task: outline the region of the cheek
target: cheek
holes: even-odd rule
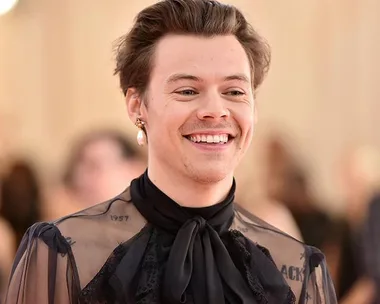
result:
[[[253,131],[254,121],[254,116],[252,108],[245,107],[244,109],[240,109],[239,111],[235,111],[233,114],[241,130],[242,134],[243,137],[248,136],[250,136]]]
[[[162,146],[165,141],[165,146],[171,145],[175,143],[178,139],[179,135],[179,130],[184,121],[183,116],[179,113],[175,113],[167,111],[160,114],[154,117],[150,117],[148,129],[148,142],[154,143],[156,145]]]
[[[158,129],[165,133],[165,136],[178,136],[181,128],[189,119],[193,115],[194,111],[194,106],[190,103],[170,101],[160,110],[153,113],[155,115],[150,115],[149,120],[155,123],[151,125],[152,129],[158,130]]]
[[[254,119],[253,112],[251,107],[244,107],[246,108],[242,110],[234,113],[233,116],[239,127],[241,132],[241,137],[238,143],[242,153],[245,153],[251,143],[253,135],[254,125]]]

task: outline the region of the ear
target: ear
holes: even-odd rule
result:
[[[133,124],[136,122],[137,118],[139,118],[146,122],[146,117],[144,117],[146,113],[145,105],[140,95],[135,88],[129,88],[127,91],[125,96],[128,114]]]

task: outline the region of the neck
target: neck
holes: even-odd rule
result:
[[[191,178],[180,174],[176,174],[168,169],[161,168],[158,166],[150,165],[148,168],[148,175],[150,180],[163,192],[181,206],[188,207],[206,207],[214,205],[224,200],[231,189],[233,181],[233,175],[228,176],[222,180],[214,183],[208,183],[206,184],[198,182]]]

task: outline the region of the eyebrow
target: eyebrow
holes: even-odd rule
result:
[[[184,74],[180,73],[181,74],[174,74],[169,77],[166,82],[169,84],[172,83],[174,83],[180,80],[190,80],[198,82],[202,82],[202,80],[200,78],[193,75],[188,74]]]
[[[198,82],[202,82],[204,81],[200,78],[196,76],[189,74],[180,73],[178,74],[174,74],[169,77],[166,81],[167,85],[168,84],[174,83],[181,80],[189,80]],[[232,74],[234,75],[230,75],[223,78],[223,81],[227,81],[236,80],[248,83],[250,83],[250,81],[248,77],[244,74]]]
[[[250,81],[248,77],[244,74],[233,74],[235,75],[231,75],[224,78],[224,81],[236,80],[248,83],[250,83]]]

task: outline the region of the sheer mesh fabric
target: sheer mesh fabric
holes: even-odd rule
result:
[[[115,297],[109,280],[104,279],[114,271],[113,267],[126,255],[130,241],[144,236],[144,229],[152,229],[132,203],[129,188],[124,193],[112,200],[95,206],[51,223],[38,223],[31,227],[25,235],[18,251],[10,278],[5,303],[13,304],[40,303],[128,303]],[[317,304],[322,303],[332,304],[337,303],[334,288],[328,272],[323,254],[317,249],[303,244],[285,234],[235,205],[235,217],[230,229],[235,231],[237,242],[239,233],[250,239],[277,267],[295,295],[295,303]],[[157,255],[157,249],[152,248],[157,242],[151,239],[143,261],[136,261],[144,266],[139,279],[133,280],[137,291],[135,303],[159,303],[159,295],[150,289],[159,290],[160,278],[163,270],[161,258],[165,257],[165,252]],[[160,238],[159,234],[152,233],[150,238]],[[255,267],[253,265],[245,263],[242,267]],[[94,290],[103,290],[98,295]],[[187,299],[191,303],[191,294]]]

